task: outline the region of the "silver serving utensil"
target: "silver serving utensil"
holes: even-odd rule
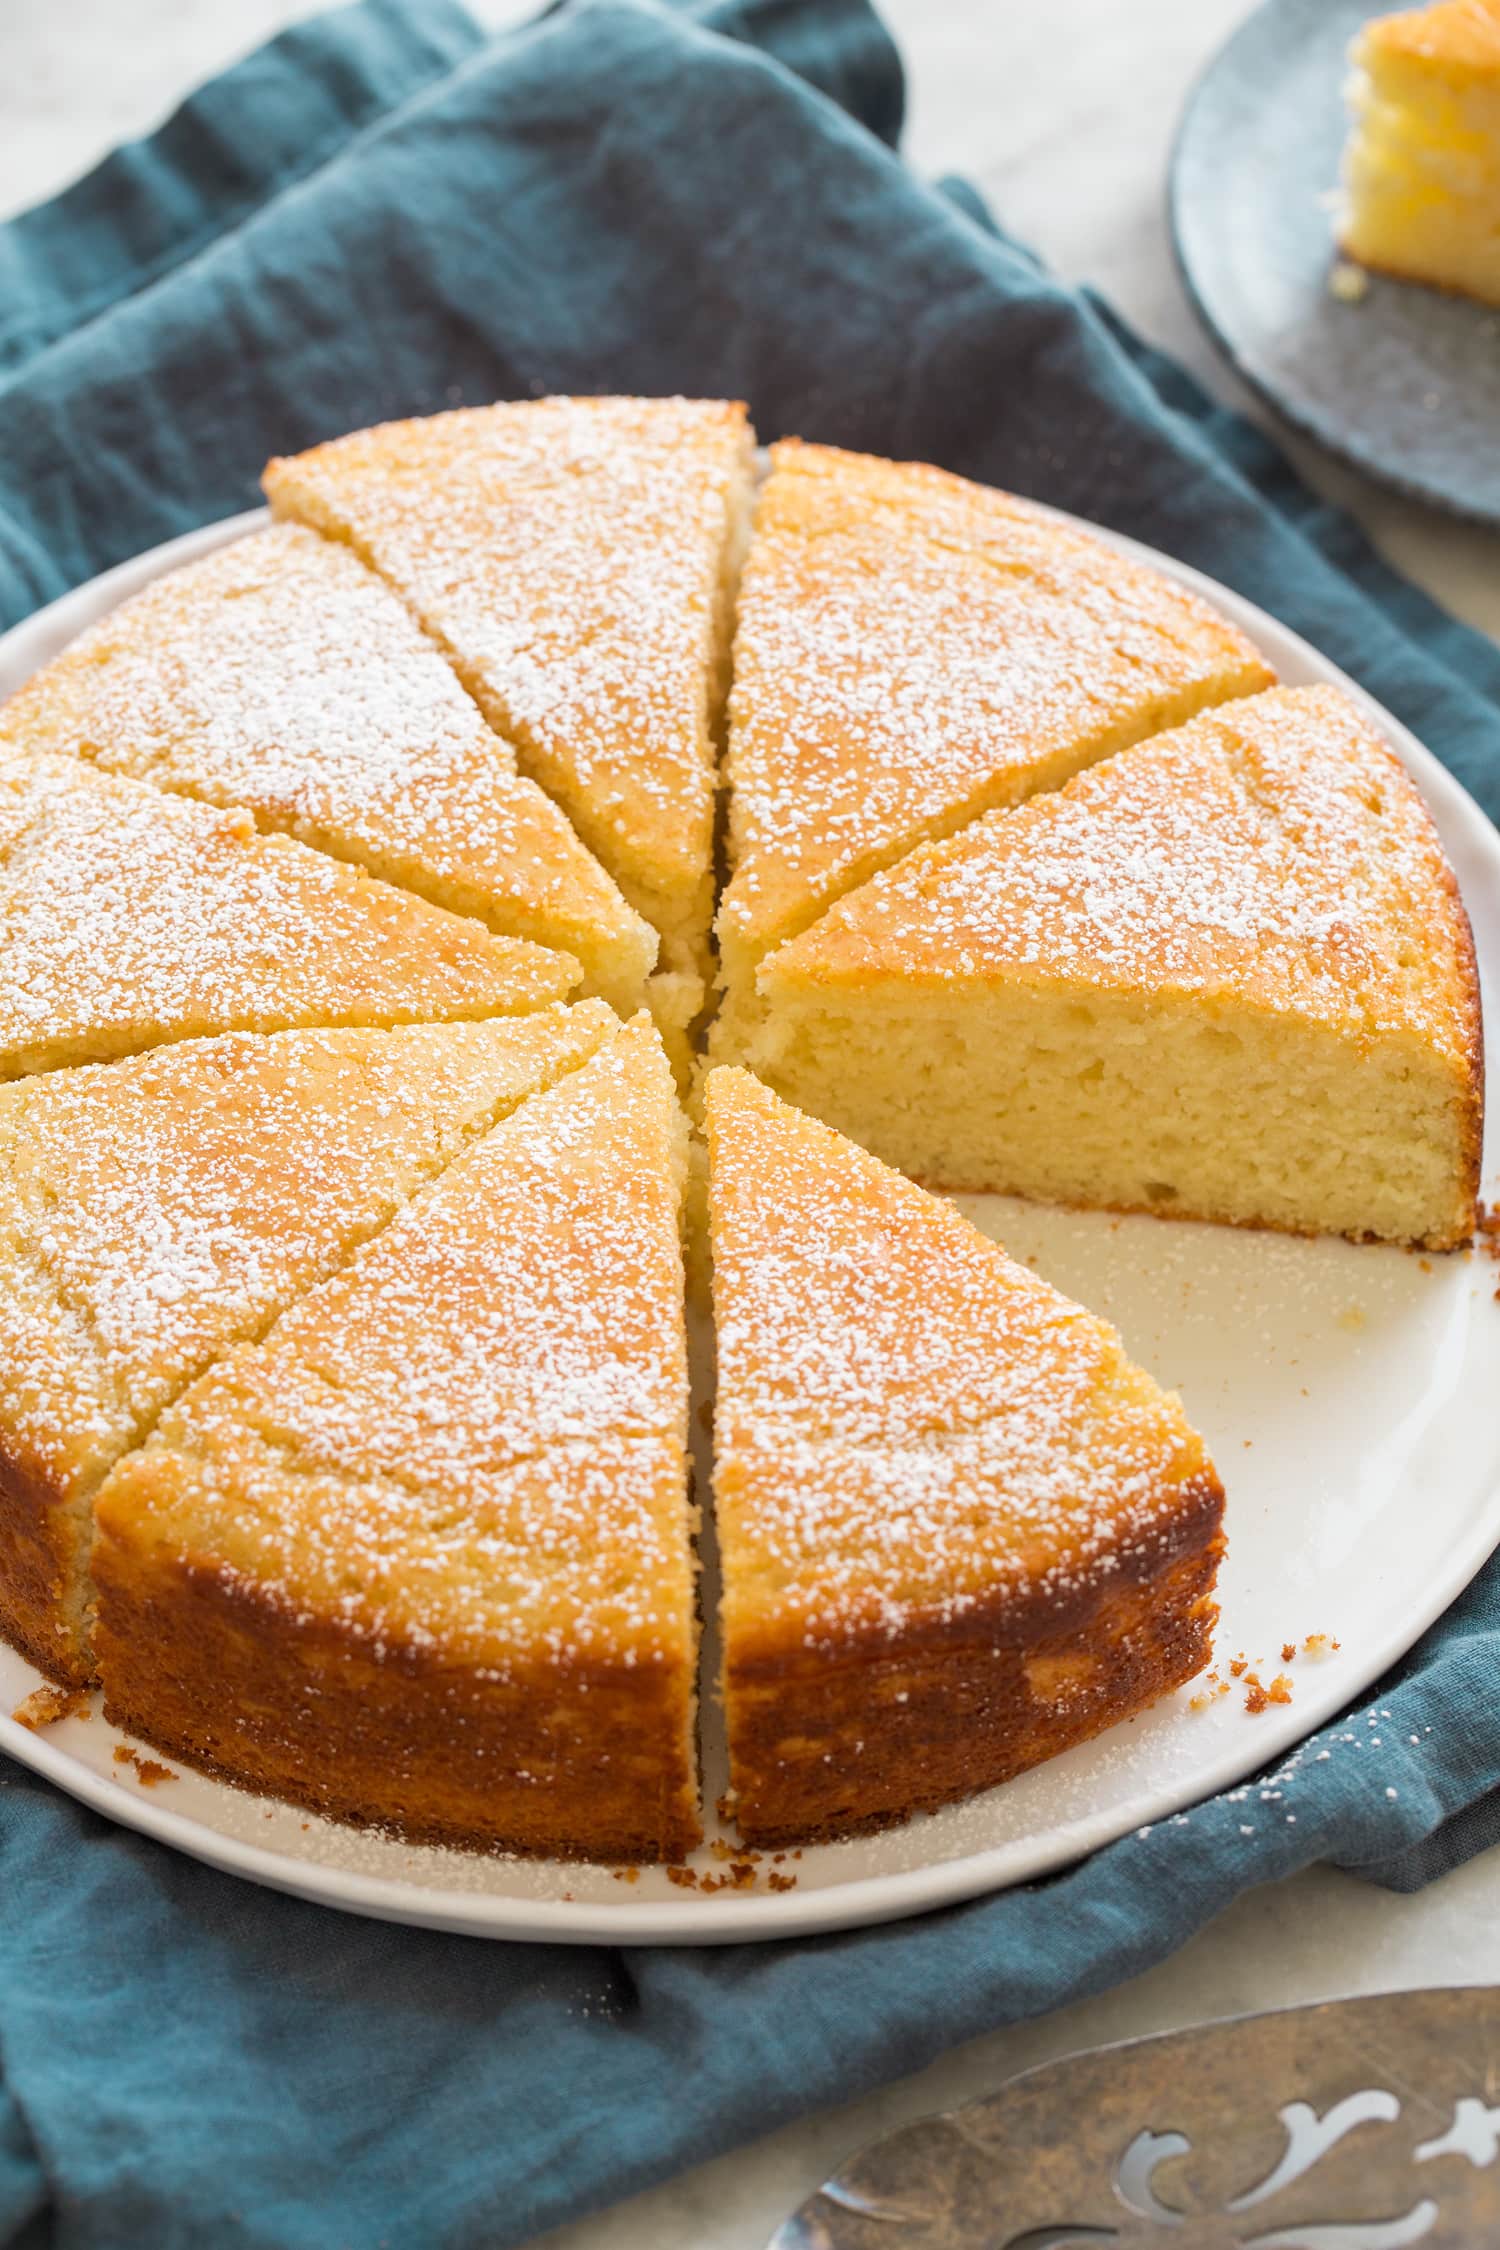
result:
[[[1026,2073],[979,2100],[899,2130],[856,2155],[779,2230],[767,2250],[1245,2250],[1500,2250],[1500,1990],[1476,1987],[1383,1995],[1255,2016],[1075,2055]]]

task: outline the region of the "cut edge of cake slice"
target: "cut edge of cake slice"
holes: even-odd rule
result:
[[[764,1018],[749,1059],[774,1086],[910,1174],[934,1186],[1447,1249],[1467,1242],[1475,1225],[1483,1115],[1482,1032],[1473,942],[1455,879],[1415,785],[1355,704],[1335,688],[1279,689],[1223,707],[916,854],[846,898],[761,966]]]
[[[163,1410],[230,1345],[258,1337],[293,1300],[336,1270],[472,1140],[527,1097],[583,1065],[616,1027],[611,1010],[598,1000],[517,1018],[372,1030],[235,1033],[0,1086],[0,1632],[49,1675],[75,1687],[88,1681],[88,1556],[93,1498],[113,1462],[147,1437]]]
[[[91,627],[0,707],[0,742],[23,753],[62,755],[222,808],[247,807],[261,827],[286,834],[489,928],[579,958],[591,991],[627,1013],[639,1006],[658,942],[545,794],[516,773],[514,753],[493,731],[399,597],[346,546],[295,523],[279,523],[162,576]]]
[[[1178,1402],[1127,1356],[1117,1332],[1006,1255],[957,1212],[737,1069],[716,1069],[706,1083],[718,1386],[715,1414],[715,1508],[723,1591],[720,1616],[732,1810],[747,1844],[775,1849],[872,1830],[985,1790],[1137,1713],[1197,1672],[1209,1657],[1222,1538],[1223,1487]]]
[[[1376,17],[1362,28],[1350,49],[1350,135],[1345,149],[1337,233],[1341,250],[1361,266],[1493,304],[1500,303],[1500,7],[1495,0],[1440,0],[1440,4]]]
[[[735,593],[754,487],[753,433],[739,401],[586,397],[511,401],[375,427],[268,464],[263,483],[273,511],[349,543],[406,601],[485,714],[662,940],[648,999],[683,1080],[690,1032],[711,987],[718,760]]]
[[[96,1643],[109,1716],[185,1762],[340,1819],[387,1827],[415,1840],[536,1855],[635,1861],[679,1857],[697,1841],[695,1556],[686,1446],[688,1401],[680,1221],[687,1133],[659,1037],[643,1015],[621,1029],[560,1087],[534,1096],[460,1156],[336,1277],[301,1299],[257,1344],[235,1348],[164,1415],[146,1445],[116,1465],[96,1501]]]
[[[573,958],[506,937],[279,834],[263,835],[244,808],[223,811],[67,757],[17,754],[0,746],[0,1079],[120,1057],[172,1041],[233,1030],[356,1027],[525,1013],[569,996],[582,974]]]
[[[919,463],[893,463],[788,439],[772,448],[740,587],[727,761],[730,878],[720,901],[717,932],[730,1009],[718,1046],[727,1053],[759,959],[880,869],[990,811],[1067,781],[1076,771],[1215,704],[1269,687],[1275,675],[1241,632],[1198,595],[1024,500]]]

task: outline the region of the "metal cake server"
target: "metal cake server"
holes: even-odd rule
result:
[[[1147,2250],[1500,2250],[1500,1989],[1479,1986],[1383,1995],[1255,2016],[1071,2056],[1024,2074],[977,2101],[901,2129],[858,2154],[779,2229],[767,2250]]]

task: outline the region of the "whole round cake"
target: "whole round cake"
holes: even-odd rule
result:
[[[787,441],[760,457],[743,407],[720,401],[588,398],[506,403],[358,432],[267,468],[272,523],[148,584],[0,706],[0,1631],[53,1681],[101,1690],[110,1718],[186,1763],[325,1814],[441,1844],[623,1862],[681,1858],[701,1837],[699,1511],[714,1508],[730,1807],[747,1844],[782,1846],[883,1825],[994,1785],[1131,1714],[1199,1671],[1210,1651],[1225,1494],[1199,1435],[1108,1326],[978,1233],[936,1189],[964,1190],[1449,1250],[1474,1233],[1483,1104],[1478,978],[1458,887],[1414,785],[1356,704],[1333,689],[1282,688],[1244,636],[1207,603],[1048,512],[936,470]],[[716,1382],[711,1493],[692,1490],[686,1297],[699,1240],[711,1259]]]

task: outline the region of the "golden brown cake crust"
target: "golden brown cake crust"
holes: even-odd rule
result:
[[[644,1857],[675,1855],[697,1838],[693,1746],[696,1627],[686,1453],[687,1381],[679,1218],[686,1137],[659,1038],[640,1016],[560,1084],[533,1097],[466,1151],[333,1279],[302,1298],[261,1341],[231,1351],[167,1411],[147,1444],[115,1466],[96,1503],[97,1657],[109,1706],[159,1746],[261,1788],[416,1836],[528,1853]]]
[[[332,1271],[471,1138],[532,1092],[579,1066],[617,1027],[607,1006],[597,1001],[516,1018],[376,1031],[311,1031],[187,1041],[109,1065],[46,1074],[0,1088],[0,1545],[13,1551],[14,1570],[0,1573],[0,1615],[9,1589],[29,1646],[71,1682],[87,1676],[83,1643],[89,1503],[112,1462],[142,1439],[166,1404],[229,1343],[262,1330],[282,1307]]]
[[[71,1687],[86,1685],[92,1670],[62,1623],[65,1598],[78,1570],[76,1519],[59,1508],[57,1491],[50,1480],[22,1462],[9,1445],[0,1446],[0,1634],[53,1680]]]
[[[1443,1250],[1469,1247],[1479,1222],[1487,1084],[1481,985],[1471,922],[1453,869],[1440,850],[1442,886],[1446,894],[1446,926],[1453,945],[1455,1002],[1459,1026],[1459,1051],[1466,1092],[1463,1123],[1463,1167],[1458,1193],[1460,1215],[1448,1237],[1421,1246]]]
[[[835,1650],[787,1650],[733,1666],[727,1674],[736,1821],[747,1844],[759,1848],[832,1840],[885,1827],[991,1788],[1145,1709],[1208,1662],[1218,1610],[1212,1595],[1222,1551],[1223,1491],[1209,1472],[1182,1493],[1182,1506],[1159,1535],[1124,1553],[1117,1568],[1067,1595],[995,1602],[957,1617],[913,1618],[896,1639],[870,1632]]]
[[[1457,282],[1439,278],[1369,254],[1362,246],[1357,248],[1349,241],[1341,237],[1338,246],[1347,258],[1366,271],[1409,284],[1414,282],[1437,293],[1471,302],[1488,300],[1476,298],[1473,290]]]
[[[293,1614],[288,1604],[207,1564],[117,1540],[105,1525],[94,1563],[102,1601],[96,1639],[109,1719],[201,1771],[351,1824],[383,1828],[410,1841],[527,1856],[629,1862],[679,1859],[700,1840],[696,1787],[681,1758],[652,1753],[665,1740],[680,1740],[680,1713],[695,1691],[691,1668],[669,1664],[542,1666],[501,1680],[423,1648]]]
[[[746,1841],[780,1843],[874,1827],[988,1787],[1146,1705],[1206,1660],[1221,1539],[1223,1488],[1178,1403],[1126,1358],[1118,1336],[988,1242],[955,1211],[737,1070],[715,1070],[706,1087],[718,1372],[715,1493],[723,1590],[720,1616],[732,1791]]]

